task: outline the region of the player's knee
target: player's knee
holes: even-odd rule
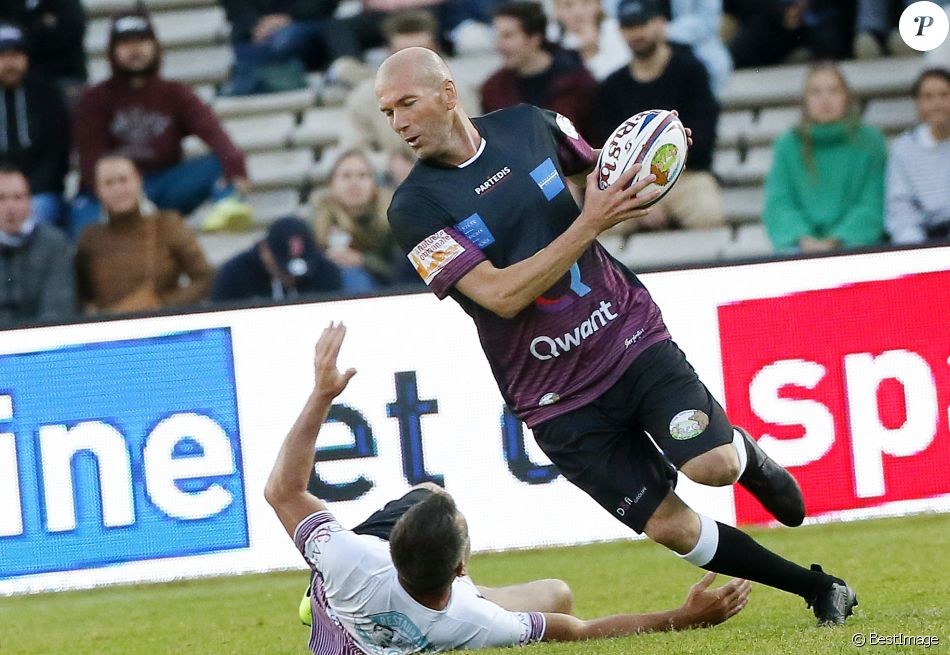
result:
[[[695,482],[711,486],[726,486],[735,483],[739,475],[739,462],[735,450],[731,444],[725,444],[692,459],[685,463],[680,469],[685,475]]]
[[[573,593],[569,585],[565,581],[558,579],[552,579],[548,581],[554,613],[571,614],[573,610],[573,604],[574,600]]]
[[[689,520],[687,516],[677,514],[673,516],[659,516],[655,514],[646,524],[644,531],[652,540],[682,555],[690,551],[698,541],[699,535],[698,521]]]

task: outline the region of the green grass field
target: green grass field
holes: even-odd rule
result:
[[[865,647],[873,652],[950,652],[950,514],[921,516],[798,528],[753,531],[756,538],[769,547],[800,563],[820,562],[829,570],[844,577],[857,590],[861,604],[846,627],[818,629],[801,599],[756,585],[746,611],[718,628],[581,643],[531,646],[523,651],[526,655],[601,653],[719,654],[724,653],[856,653],[851,637],[856,633],[931,635],[940,638],[939,646]],[[4,655],[161,655],[306,654],[307,629],[296,621],[296,606],[307,579],[305,571],[6,598],[0,598],[0,652]],[[575,589],[577,615],[584,617],[627,611],[649,611],[677,606],[701,573],[652,543],[642,541],[475,556],[471,567],[473,577],[482,584],[503,584],[543,577],[562,577]],[[483,653],[511,653],[507,648]]]

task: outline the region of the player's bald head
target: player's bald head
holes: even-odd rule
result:
[[[421,47],[411,47],[399,51],[387,58],[379,68],[376,78],[376,87],[377,93],[393,84],[404,85],[410,84],[432,89],[440,88],[445,81],[452,80],[452,75],[443,59],[434,51]]]

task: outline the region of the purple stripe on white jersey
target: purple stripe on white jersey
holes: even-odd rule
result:
[[[366,655],[364,651],[358,647],[352,638],[341,625],[329,606],[323,585],[322,577],[318,572],[314,575],[311,587],[311,630],[309,644],[310,651],[315,655]]]
[[[306,541],[315,529],[324,524],[335,521],[334,515],[327,511],[323,511],[309,515],[299,523],[294,533],[294,543],[298,550],[303,554],[305,551]]]
[[[314,569],[314,574],[311,586],[311,630],[309,648],[314,655],[365,655],[346,631],[330,608],[325,594],[322,575]],[[306,553],[308,541],[320,527],[337,521],[329,511],[321,511],[313,514],[302,520],[295,530],[294,537],[295,544],[313,570],[315,564],[307,558]]]
[[[538,612],[532,612],[528,613],[529,619],[530,617],[531,629],[527,643],[539,641],[543,638],[546,627],[546,621],[543,614]]]

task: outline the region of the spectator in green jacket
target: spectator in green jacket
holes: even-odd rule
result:
[[[766,196],[763,220],[776,251],[811,253],[874,245],[882,242],[886,147],[882,132],[859,121],[852,93],[841,70],[833,64],[823,63],[812,67],[805,80],[801,124],[779,137],[775,142],[773,164],[766,183]]]

